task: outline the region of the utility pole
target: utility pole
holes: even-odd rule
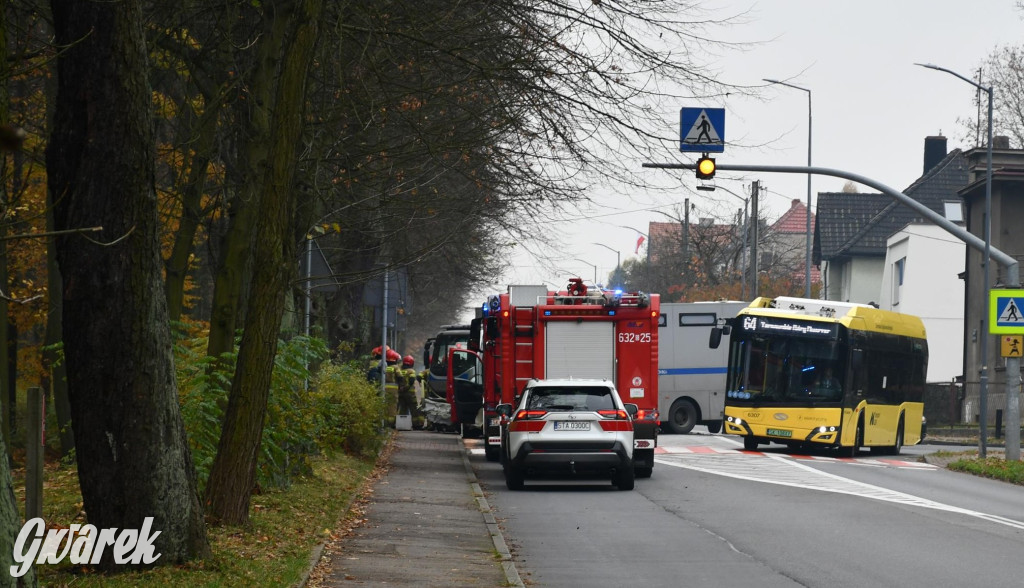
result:
[[[381,321],[382,334],[380,374],[380,393],[382,398],[386,398],[386,379],[388,340],[388,300],[389,272],[385,264],[383,279],[382,322]]]
[[[740,226],[739,233],[741,263],[741,300],[746,300],[747,258],[747,216],[747,205],[745,201],[744,208],[738,209],[737,217],[737,221]]]
[[[689,251],[689,234],[690,220],[689,216],[690,206],[690,201],[688,197],[684,201],[684,216],[682,228],[683,247],[684,277],[688,282],[690,275],[690,261],[691,259]]]
[[[759,191],[759,181],[753,181],[751,188],[751,219],[752,219],[750,232],[751,238],[751,260],[750,265],[752,281],[752,286],[751,291],[753,299],[757,298],[759,294],[758,265],[758,250],[759,230],[758,213],[759,207],[758,203]]]

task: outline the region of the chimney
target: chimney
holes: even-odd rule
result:
[[[927,173],[947,155],[947,139],[943,136],[929,136],[925,138],[924,161],[924,167],[923,174]]]
[[[795,208],[801,205],[801,200],[799,199],[792,199],[791,206],[791,208]]]

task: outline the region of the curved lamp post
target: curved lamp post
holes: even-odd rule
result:
[[[812,195],[812,174],[807,174],[807,189],[806,234],[805,271],[805,298],[811,298],[811,249],[812,237],[811,233]],[[812,102],[810,89],[794,85],[786,82],[770,79],[763,79],[763,81],[788,87],[806,92],[808,99],[808,123],[807,166],[812,168]]]
[[[981,341],[979,407],[980,414],[979,423],[979,457],[983,458],[987,456],[986,446],[987,440],[987,391],[988,375],[987,370],[988,352],[988,317],[987,306],[989,302],[990,279],[991,213],[993,111],[993,86],[985,87],[951,70],[931,64],[914,63],[916,65],[950,74],[987,93],[988,105],[987,156],[985,199],[985,209],[983,223],[983,235],[985,246],[983,258],[983,295]],[[1007,460],[1011,454],[1009,427],[1007,427]],[[1015,459],[1019,459],[1019,440],[1018,440]],[[1009,371],[1006,378],[1009,379]]]

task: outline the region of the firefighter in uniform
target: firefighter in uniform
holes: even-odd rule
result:
[[[415,370],[413,369],[414,359],[411,355],[407,355],[403,358],[402,367],[398,374],[399,382],[397,405],[397,414],[404,415],[417,416],[418,411],[414,389],[416,374]]]
[[[379,350],[374,350],[368,363],[367,367],[366,378],[368,382],[375,385],[379,388],[379,384],[381,375],[381,358]]]
[[[384,374],[385,380],[385,399],[386,415],[389,420],[393,422],[396,412],[399,384],[399,369],[397,364],[401,356],[395,351],[388,349],[386,353],[386,357],[387,367]]]

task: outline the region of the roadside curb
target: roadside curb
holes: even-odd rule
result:
[[[492,539],[495,548],[500,557],[508,585],[520,588],[526,588],[516,568],[507,544],[478,482],[469,459],[469,451],[464,441],[460,441],[463,447],[462,457],[471,489]]]
[[[321,560],[324,550],[326,546],[326,542],[321,542],[314,547],[314,548],[307,566],[307,568],[298,582],[293,586],[296,588],[304,588],[308,584],[314,570]],[[346,514],[348,512],[346,508]]]

